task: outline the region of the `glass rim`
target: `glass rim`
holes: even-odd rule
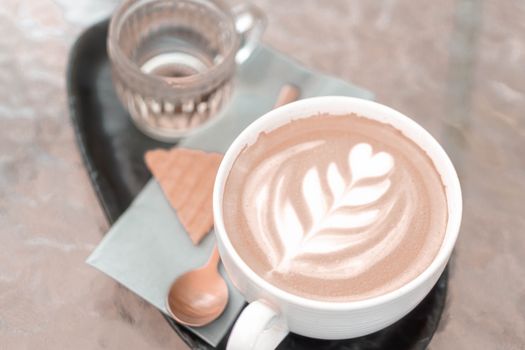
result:
[[[147,84],[156,83],[165,85],[171,88],[180,88],[186,90],[192,86],[196,86],[213,80],[217,78],[226,71],[228,67],[235,63],[235,55],[238,50],[240,42],[239,34],[236,29],[234,20],[229,9],[220,3],[202,0],[183,0],[169,1],[172,3],[179,2],[183,2],[195,4],[202,6],[212,11],[227,21],[231,34],[231,42],[227,52],[219,63],[215,64],[204,71],[199,73],[183,77],[175,77],[167,80],[155,75],[151,75],[143,72],[138,65],[133,62],[122,50],[119,44],[119,37],[121,28],[127,17],[142,7],[155,2],[166,2],[166,0],[125,0],[116,9],[110,20],[107,42],[108,55],[112,66],[116,67],[120,66],[126,71],[126,75],[130,75],[127,79],[131,78],[140,82]]]

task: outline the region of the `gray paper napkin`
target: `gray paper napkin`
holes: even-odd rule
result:
[[[169,286],[175,278],[187,271],[203,265],[207,260],[214,244],[214,234],[209,234],[197,248],[193,245],[155,180],[150,180],[125,213],[120,217],[88,259],[88,263],[111,277],[166,314],[165,300]],[[235,91],[229,104],[215,120],[181,142],[179,146],[209,151],[224,152],[239,133],[250,123],[271,109],[282,86],[289,83],[299,86],[301,90],[301,98],[326,95],[345,95],[370,99],[374,96],[369,92],[340,80],[308,70],[285,56],[265,46],[260,46],[250,59],[239,68],[236,76]],[[230,295],[228,306],[222,316],[208,326],[197,328],[187,328],[213,346],[217,345],[234,322],[244,303],[243,298],[227,279]],[[226,276],[221,266],[221,273]]]

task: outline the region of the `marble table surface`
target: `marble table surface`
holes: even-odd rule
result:
[[[464,219],[460,237],[451,264],[448,300],[439,328],[430,345],[430,349],[525,349],[525,69],[525,2],[508,0],[395,0],[373,1],[343,0],[256,0],[257,4],[268,14],[269,26],[262,40],[309,66],[351,81],[375,92],[378,100],[411,116],[434,134],[450,154],[459,172],[464,192]],[[156,310],[104,275],[83,262],[109,228],[95,196],[77,148],[67,110],[64,78],[68,52],[77,35],[86,27],[109,14],[115,4],[115,0],[0,0],[0,246],[0,348],[13,349],[116,349],[186,349],[184,345]]]

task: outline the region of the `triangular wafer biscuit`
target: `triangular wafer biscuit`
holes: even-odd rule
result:
[[[207,153],[202,151],[179,148],[168,150],[161,149],[149,151],[145,154],[145,160],[148,167],[160,185],[166,197],[176,211],[180,221],[188,233],[193,243],[197,245],[211,229],[213,225],[212,198],[213,187],[217,171],[223,156],[217,153]]]

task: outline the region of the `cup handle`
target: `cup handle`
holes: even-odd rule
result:
[[[240,316],[237,320],[230,335],[227,346],[227,350],[274,350],[289,332],[285,322],[276,311],[269,306],[264,301],[258,300],[249,304],[242,312]]]
[[[234,18],[236,30],[241,38],[241,42],[240,47],[236,55],[236,63],[241,64],[248,59],[256,47],[261,36],[266,26],[266,17],[261,9],[250,3],[242,3],[235,6],[231,9]]]

